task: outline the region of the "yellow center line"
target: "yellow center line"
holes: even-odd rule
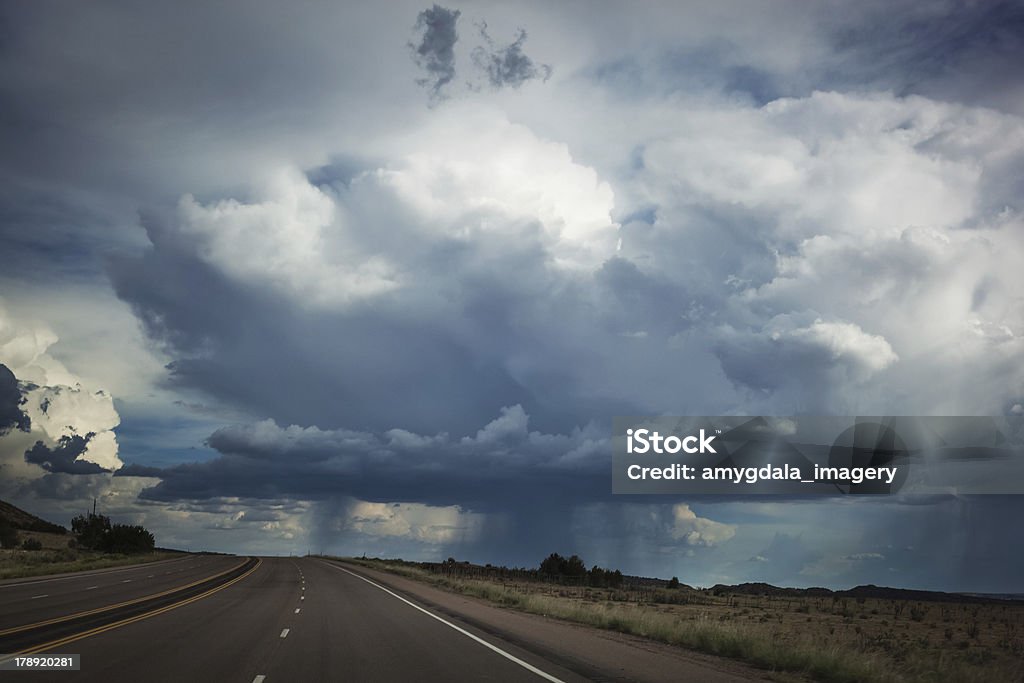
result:
[[[18,656],[34,654],[50,649],[58,647],[95,635],[131,624],[169,611],[197,601],[225,589],[247,577],[257,570],[263,561],[257,557],[257,564],[241,575],[221,585],[200,594],[179,602],[116,622],[88,630],[84,632],[59,639],[16,653]],[[12,656],[0,661],[0,663],[8,661]]]
[[[65,616],[55,618],[26,625],[9,628],[5,630],[0,630],[0,636],[12,634],[39,627],[63,622],[128,606],[167,595],[174,592],[187,589],[230,573],[238,569],[248,562],[248,558],[241,563],[229,569],[214,575],[200,579],[191,583],[166,590],[159,593],[146,596]]]

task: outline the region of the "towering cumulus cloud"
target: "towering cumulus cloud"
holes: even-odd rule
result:
[[[137,472],[160,477],[142,499],[218,511],[239,501],[307,501],[319,539],[339,535],[444,539],[421,529],[432,516],[454,515],[462,532],[450,537],[483,549],[489,537],[560,538],[605,527],[627,536],[638,518],[652,515],[645,538],[666,538],[694,554],[721,552],[754,533],[699,506],[666,509],[607,505],[602,426],[610,416],[671,410],[683,413],[1001,412],[1020,402],[1021,310],[1013,304],[1021,282],[1020,218],[998,176],[1024,153],[1020,121],[1013,115],[891,94],[816,93],[759,106],[735,101],[681,110],[671,105],[630,110],[643,139],[627,178],[602,173],[577,159],[568,147],[475,102],[448,103],[403,137],[384,159],[342,181],[318,181],[294,168],[276,174],[241,200],[184,199],[170,217],[147,225],[152,245],[142,257],[120,260],[112,271],[116,287],[173,355],[174,385],[216,396],[262,418],[214,433],[207,442],[219,455],[207,461]],[[610,557],[626,551],[621,540],[593,543]],[[407,505],[394,515],[373,506],[389,503]]]
[[[688,575],[690,582],[882,583],[995,592],[1019,591],[1024,543],[1005,535],[1022,502],[943,497],[915,507],[889,496],[868,502],[627,499],[610,494],[608,436],[613,415],[1010,414],[1024,406],[1024,77],[1024,12],[1019,2],[845,3],[765,2],[527,3],[476,2],[450,7],[428,3],[312,3],[288,12],[288,22],[266,3],[194,3],[187,13],[157,2],[128,11],[85,3],[6,3],[0,88],[11,130],[0,153],[0,288],[13,313],[0,319],[0,492],[78,509],[93,496],[127,517],[144,516],[162,543],[248,553],[317,550],[532,564],[554,550],[648,576]]]
[[[611,217],[615,196],[593,169],[574,160],[565,145],[545,140],[489,109],[454,104],[436,117],[395,157],[343,184],[315,185],[296,169],[279,173],[247,203],[225,200],[204,204],[186,197],[171,217],[147,225],[153,246],[141,259],[122,259],[112,271],[118,292],[134,305],[154,337],[168,344],[174,355],[173,381],[221,396],[231,395],[257,415],[268,415],[282,423],[303,425],[472,433],[506,405],[522,404],[528,411],[541,410],[536,397],[551,390],[573,391],[566,383],[554,381],[579,342],[573,320],[581,317],[590,273],[615,251],[618,227]],[[567,427],[590,420],[581,412],[557,417]],[[195,307],[192,291],[201,281],[205,305]],[[551,427],[556,416],[544,411],[544,427]],[[564,320],[564,329],[550,327],[554,316]],[[540,296],[549,289],[557,293],[552,300]],[[543,349],[562,346],[556,355]],[[566,412],[578,412],[567,400]]]

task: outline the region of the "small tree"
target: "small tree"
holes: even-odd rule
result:
[[[79,545],[87,549],[98,550],[102,549],[105,538],[111,527],[111,523],[109,517],[92,513],[85,515],[79,515],[72,519],[71,526]]]
[[[677,577],[673,576],[668,583],[667,588],[672,589],[678,589],[680,586],[680,582]]]
[[[553,553],[541,562],[539,570],[541,574],[551,576],[557,576],[563,574],[566,560],[557,553]]]
[[[25,550],[31,551],[35,551],[42,550],[42,543],[38,539],[28,538],[23,541],[22,548]]]
[[[566,576],[576,578],[586,576],[587,570],[583,561],[578,555],[573,555],[566,560],[563,572]]]

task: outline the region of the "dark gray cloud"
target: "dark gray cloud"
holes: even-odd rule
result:
[[[399,500],[445,510],[454,506],[480,517],[481,527],[467,539],[449,538],[442,545],[444,551],[487,561],[514,564],[538,552],[537,547],[565,548],[574,545],[573,510],[579,503],[609,499],[607,477],[611,449],[600,428],[592,427],[565,435],[545,434],[528,430],[528,418],[519,406],[513,406],[474,434],[462,437],[445,434],[423,435],[396,429],[377,433],[292,427],[284,428],[269,421],[220,429],[207,441],[222,454],[213,460],[160,469],[126,467],[117,475],[158,476],[161,483],[141,491],[140,500],[176,504],[184,501],[200,510],[217,510],[224,500],[283,501],[298,499],[312,501],[315,510],[309,525],[310,539],[321,548],[336,548],[347,542],[413,555],[423,552],[410,538],[395,547],[352,529],[352,512],[363,502],[386,504]]]
[[[125,477],[125,476],[144,477],[158,477],[164,474],[164,470],[158,467],[143,465],[135,463],[127,463],[114,472],[114,476]]]
[[[29,432],[31,426],[30,417],[22,410],[25,400],[17,379],[12,371],[0,362],[0,436],[13,429]]]
[[[198,261],[160,250],[146,256],[142,262],[124,262],[114,267],[115,285],[133,305],[153,336],[170,344],[178,358],[169,366],[173,385],[194,387],[287,424],[314,424],[327,428],[343,426],[385,428],[399,425],[414,429],[471,429],[495,412],[505,396],[528,402],[529,394],[497,364],[481,358],[439,326],[413,326],[399,318],[399,311],[369,309],[313,317],[282,301],[239,288]],[[165,282],[203,282],[207,307],[192,307],[184,290],[167,289],[151,276],[162,271]],[[204,344],[209,344],[211,353],[198,354]]]
[[[488,32],[486,23],[481,23],[479,31],[484,44],[473,49],[472,56],[475,65],[484,72],[490,85],[495,88],[510,87],[517,88],[529,80],[538,79],[546,80],[552,75],[552,66],[545,64],[537,64],[523,52],[523,46],[527,37],[526,31],[520,28],[514,41],[506,45],[496,45]]]
[[[126,468],[118,475],[159,476],[163,481],[144,491],[141,497],[152,500],[205,500],[231,497],[328,499],[342,495],[369,501],[410,501],[437,506],[458,505],[477,510],[504,510],[517,506],[526,490],[536,498],[571,506],[574,501],[603,499],[609,496],[606,475],[610,460],[609,446],[601,428],[591,427],[565,435],[547,434],[528,430],[528,416],[519,405],[508,408],[472,436],[456,437],[443,433],[429,436],[398,429],[377,433],[279,426],[271,421],[223,428],[211,435],[208,443],[222,454],[214,460],[161,469]]]
[[[418,84],[427,88],[433,103],[448,97],[447,90],[456,76],[456,58],[455,47],[459,38],[457,26],[461,12],[436,5],[419,13],[415,27],[421,34],[417,43],[409,43],[414,62],[428,75],[417,80]],[[474,66],[481,71],[488,84],[495,89],[507,87],[518,88],[526,82],[535,79],[547,80],[552,75],[552,66],[545,64],[536,64],[522,49],[528,35],[524,29],[519,29],[514,40],[510,44],[497,45],[488,32],[486,22],[480,22],[479,33],[482,44],[472,48],[471,57]]]
[[[109,471],[93,462],[79,458],[86,452],[89,442],[95,435],[90,433],[84,436],[75,434],[62,436],[54,447],[49,447],[39,440],[31,449],[25,452],[25,461],[40,466],[48,472],[52,473],[75,474],[97,474]]]
[[[458,40],[457,24],[460,14],[460,10],[452,10],[436,4],[418,14],[415,29],[423,32],[418,44],[409,43],[413,53],[413,58],[419,67],[427,72],[427,76],[416,82],[427,87],[433,100],[445,98],[444,90],[456,75],[454,46]]]

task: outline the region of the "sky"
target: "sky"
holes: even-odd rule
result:
[[[977,592],[1024,592],[1024,498],[1009,496],[823,498],[612,496],[610,424],[615,415],[1014,415],[1024,407],[1024,3],[971,1],[761,2],[274,3],[256,2],[138,3],[4,3],[0,20],[0,498],[64,525],[93,502],[116,521],[145,524],[162,546],[266,554],[320,552],[535,566],[550,552],[577,553],[588,563],[705,586],[746,581],[841,588],[862,584]]]

